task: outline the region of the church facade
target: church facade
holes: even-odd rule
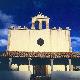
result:
[[[8,45],[9,43],[8,48],[7,50],[10,51],[24,51],[31,52],[35,51],[33,52],[39,52],[37,51],[42,52],[71,52],[71,45],[70,34],[70,30],[67,26],[65,30],[63,30],[63,29],[59,27],[59,29],[56,29],[55,27],[51,29],[49,27],[49,20],[50,18],[41,14],[36,15],[38,16],[32,17],[32,25],[31,29],[27,29],[24,27],[25,28],[16,27],[18,28],[9,29],[9,33],[8,36],[9,34],[8,41]],[[38,26],[38,29],[35,29],[36,25]],[[43,30],[43,28],[45,24],[45,28]]]
[[[66,27],[66,29],[62,29],[60,26],[57,30],[56,27],[50,28],[49,25],[49,20],[50,18],[46,16],[45,16],[41,13],[40,13],[36,16],[32,17],[32,24],[31,29],[28,29],[28,28],[24,26],[23,29],[21,26],[15,27],[16,26],[11,26],[8,31],[8,40],[7,53],[6,55],[10,56],[9,61],[10,59],[9,65],[12,70],[16,70],[17,69],[19,71],[29,71],[33,74],[40,75],[46,74],[44,75],[51,74],[51,71],[73,71],[73,65],[71,65],[71,59],[70,59],[67,61],[67,59],[62,59],[62,62],[60,63],[63,63],[63,61],[66,61],[70,63],[68,64],[61,64],[57,65],[59,64],[52,65],[54,64],[54,61],[57,62],[61,60],[54,60],[53,56],[55,55],[55,59],[56,57],[60,58],[62,54],[63,57],[63,54],[67,54],[67,53],[72,54],[71,52],[72,52],[71,46],[70,31],[69,27]],[[26,60],[26,63],[24,64],[22,63],[18,64],[14,62],[17,60],[20,62],[21,61],[21,62]],[[46,57],[47,56],[49,55],[50,57],[43,58],[43,53]],[[25,58],[23,60],[20,60],[20,59],[23,59],[20,57],[24,57],[25,55]],[[37,56],[38,54],[42,54],[40,56],[42,57]],[[28,57],[26,57],[26,53],[28,54]],[[17,57],[19,57],[19,59],[15,59]],[[13,55],[13,57],[11,56],[9,55]],[[14,54],[15,56],[15,58],[14,58]],[[20,55],[22,56],[17,56]],[[68,55],[66,56],[69,57]],[[37,25],[37,29],[36,27]],[[27,62],[28,60],[28,64]]]

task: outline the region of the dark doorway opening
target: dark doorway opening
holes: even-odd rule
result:
[[[42,29],[46,29],[46,21],[42,21]]]
[[[35,29],[39,29],[39,21],[35,21],[35,25],[34,23]]]

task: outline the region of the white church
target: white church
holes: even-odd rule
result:
[[[31,29],[28,29],[28,28],[24,26],[24,28],[20,27],[21,26],[16,27],[12,26],[11,27],[8,32],[8,44],[7,51],[18,51],[33,52],[72,52],[71,43],[70,35],[70,31],[69,27],[66,27],[66,29],[62,29],[60,26],[57,30],[56,27],[54,27],[50,29],[49,26],[49,22],[50,18],[46,16],[45,16],[41,13],[40,13],[36,16],[32,17],[32,24]],[[50,74],[53,67],[53,71],[65,71],[65,66],[66,65],[56,65],[50,66],[52,65],[46,65],[47,69],[47,73]],[[33,75],[33,65],[29,64],[30,65],[20,65],[19,67],[19,71],[28,71],[28,69],[29,67],[31,72]],[[11,67],[13,70],[17,68],[18,67],[17,64],[12,64]],[[69,65],[66,66],[67,67],[67,71],[69,71]],[[45,29],[43,29],[43,24],[45,24]],[[38,29],[34,28],[37,26],[35,25],[38,25]],[[72,65],[71,65],[71,70],[73,70],[72,66],[73,67]],[[52,61],[51,64],[54,64]]]

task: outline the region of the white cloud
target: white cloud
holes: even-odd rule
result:
[[[71,43],[73,50],[77,52],[78,51],[80,51],[80,37],[71,37]]]
[[[6,39],[1,39],[0,42],[0,46],[7,46],[8,42]]]
[[[16,24],[14,24],[13,17],[10,15],[5,14],[7,13],[3,13],[0,9],[0,20],[2,25],[3,23],[3,26],[0,26],[1,27],[0,32],[0,36],[3,36],[8,35],[8,28],[11,26],[15,26],[16,28]]]
[[[3,24],[5,27],[6,28],[7,28],[14,23],[13,18],[13,17],[4,13],[0,10],[0,19]]]
[[[0,29],[0,36],[3,36],[8,35],[8,29]]]
[[[8,40],[7,42],[8,32],[8,28],[11,26],[16,26],[16,24],[14,24],[13,17],[10,15],[5,14],[7,13],[3,13],[0,9],[0,24],[2,24],[2,26],[0,26],[0,47],[2,47],[7,46]]]
[[[76,41],[80,42],[80,37],[71,37],[72,40],[76,40]]]
[[[71,37],[73,47],[76,46],[80,46],[80,37]],[[74,44],[74,45],[73,46],[73,44]]]

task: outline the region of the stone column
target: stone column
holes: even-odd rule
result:
[[[35,74],[35,65],[33,65],[33,74]]]
[[[12,58],[9,58],[9,66],[11,69]]]
[[[42,27],[42,21],[40,19],[39,24],[39,28],[41,31]]]
[[[49,23],[46,22],[46,29],[49,29]]]
[[[46,19],[46,29],[49,29],[49,19]]]
[[[19,71],[19,66],[21,65],[17,64],[18,68],[17,67],[17,71]]]
[[[28,67],[28,71],[30,71],[30,67],[31,61],[33,59],[29,58],[28,59],[29,63]]]
[[[67,65],[65,63],[65,71],[67,71]]]
[[[55,59],[50,59],[51,61],[51,73],[53,70],[53,60]]]
[[[71,63],[71,59],[67,59],[69,60],[69,71],[73,71]]]
[[[34,24],[36,23],[32,23],[32,25],[31,29],[35,29],[35,28]]]

